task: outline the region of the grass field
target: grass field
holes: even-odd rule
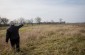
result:
[[[21,52],[17,53],[15,53],[15,52],[11,50],[10,41],[7,45],[5,42],[5,38],[6,30],[8,28],[1,28],[0,31],[0,55],[85,55],[85,25],[37,25],[33,26],[26,26],[25,28],[25,26],[20,29],[20,37],[21,41],[20,39]]]

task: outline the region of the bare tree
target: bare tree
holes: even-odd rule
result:
[[[54,20],[51,20],[51,23],[54,23]]]
[[[41,19],[42,18],[39,17],[35,18],[36,22],[36,23],[40,24],[41,23]]]
[[[19,21],[20,24],[26,23],[25,22],[24,18],[20,18]]]
[[[33,26],[33,19],[29,19],[31,20],[27,20],[27,24],[32,24]]]
[[[7,24],[9,20],[6,18],[1,18],[1,23],[5,25],[7,25]]]
[[[13,23],[17,25],[19,24],[19,22],[16,18],[14,21],[13,19]]]
[[[27,18],[26,23],[29,24],[30,22],[29,18],[28,20]]]
[[[34,25],[33,24],[33,19],[30,19],[30,24]]]
[[[61,24],[63,19],[61,17],[59,20]]]

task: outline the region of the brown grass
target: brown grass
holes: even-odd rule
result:
[[[5,42],[5,37],[6,29],[2,30],[0,30],[0,54],[3,55],[15,55],[13,54],[18,55],[85,55],[85,26],[69,25],[38,25],[34,26],[30,26],[21,28],[20,31],[21,45],[20,43],[21,49],[22,52],[18,53],[14,53],[11,49],[10,44],[10,42],[7,46]]]

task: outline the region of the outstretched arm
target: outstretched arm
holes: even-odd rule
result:
[[[20,28],[24,25],[22,24],[17,27]]]

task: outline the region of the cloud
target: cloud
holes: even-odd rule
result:
[[[84,12],[85,8],[85,0],[0,0],[0,16],[7,17],[10,19],[15,18],[13,19],[21,17],[28,18],[34,18],[38,16],[42,17],[43,19],[44,20],[48,20],[46,21],[52,20],[52,19],[57,21],[59,18],[62,18],[68,22],[74,22],[81,21],[85,21],[85,10]]]

